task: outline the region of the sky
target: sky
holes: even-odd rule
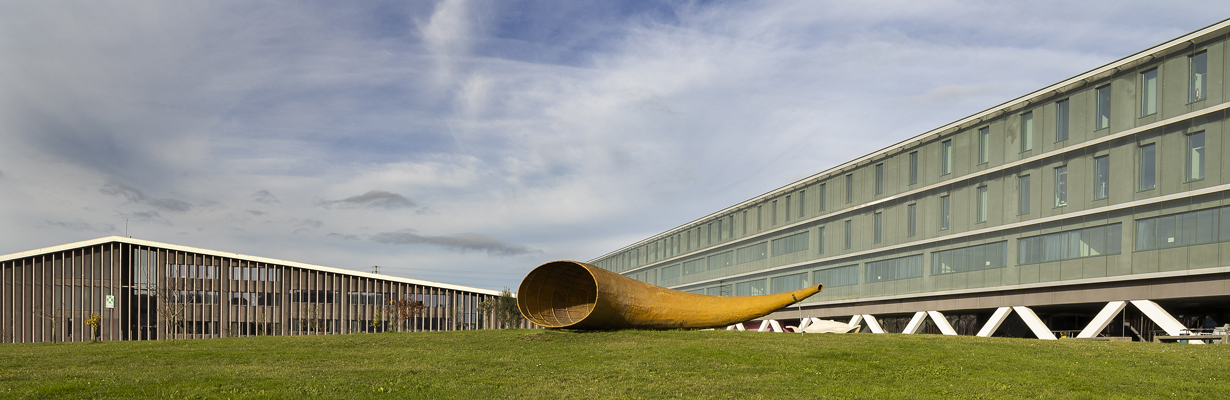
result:
[[[0,1],[0,255],[112,235],[344,268],[489,289],[515,288],[529,270],[552,259],[588,260],[878,149],[1230,17],[1230,2],[1058,1],[534,1],[517,0],[180,2]]]

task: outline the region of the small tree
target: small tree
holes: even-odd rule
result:
[[[52,342],[59,342],[60,340],[59,332],[60,322],[64,315],[64,310],[60,307],[54,307],[49,311],[40,306],[34,306],[32,311],[35,316],[47,320],[51,323],[51,334]]]
[[[96,342],[100,340],[100,333],[101,317],[99,314],[91,313],[88,318],[83,323],[90,328],[91,333],[92,337],[92,341]]]
[[[494,312],[497,321],[501,327],[508,328],[516,327],[521,321],[522,317],[518,308],[516,299],[512,294],[509,288],[505,287],[503,291],[500,292],[499,296],[490,298],[479,303],[478,310],[483,314],[488,314]]]
[[[174,303],[167,302],[160,304],[157,308],[158,316],[163,320],[168,332],[168,339],[175,340],[177,335],[182,333],[184,321],[184,316],[185,306]]]
[[[391,299],[386,302],[392,307],[394,313],[393,317],[398,320],[393,322],[397,327],[399,332],[404,331],[403,326],[416,315],[422,311],[425,307],[422,301],[414,300],[408,295],[400,299]]]

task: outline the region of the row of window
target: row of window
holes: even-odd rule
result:
[[[1230,241],[1230,207],[1223,207],[1137,220],[1136,231],[1136,247],[1138,251]]]
[[[673,279],[681,276],[694,274],[710,270],[714,270],[734,265],[760,260],[767,258],[766,250],[769,243],[761,242],[752,245],[704,257],[661,268],[661,279]],[[776,256],[808,250],[810,231],[803,231],[789,236],[771,240],[772,254]]]
[[[1230,241],[1230,206],[1136,220],[1136,250],[1141,251]],[[1021,238],[1017,239],[1018,258],[1017,265],[1025,265],[1100,256],[1121,254],[1122,223],[1105,225]],[[932,252],[931,276],[1007,267],[1007,241],[996,242],[940,251]],[[868,272],[863,282],[872,283],[918,277],[922,276],[922,254],[865,263]],[[815,281],[830,287],[858,285],[858,264],[845,266],[815,271]],[[770,279],[772,293],[796,290],[807,286],[807,273],[803,272]],[[736,296],[763,294],[764,279],[734,284]]]
[[[659,249],[656,242],[646,246],[648,261],[642,261],[640,249],[634,249],[617,258],[616,266],[601,261],[602,266],[618,271],[630,269],[658,259],[685,253],[735,236],[735,214],[707,223],[708,232],[703,243],[700,225],[665,239],[663,249]],[[1200,51],[1188,56],[1188,102],[1197,102],[1207,98],[1208,74],[1207,51]],[[1139,73],[1140,113],[1142,117],[1156,114],[1159,92],[1157,66]],[[1189,182],[1204,178],[1204,140],[1203,132],[1189,135],[1186,178]],[[793,210],[797,209],[796,216],[803,218],[806,190],[781,197],[784,207],[779,208],[779,199],[770,201],[770,227],[779,223],[779,210],[783,211],[785,223],[791,221]],[[1107,84],[1095,88],[1094,129],[1099,130],[1109,128],[1111,108],[1111,86]],[[1153,144],[1141,145],[1139,190],[1149,190],[1156,186],[1155,148]],[[1055,108],[1055,142],[1068,141],[1070,108],[1070,99],[1062,99],[1053,103]],[[1104,156],[1095,159],[1094,200],[1104,199],[1109,196],[1109,159]],[[1020,152],[1033,150],[1035,128],[1033,110],[1019,114]],[[989,126],[977,129],[977,164],[988,164],[991,151]],[[1055,167],[1056,182],[1055,207],[1067,205],[1067,166]],[[947,175],[953,172],[953,144],[951,138],[940,143],[940,175]],[[873,166],[875,195],[884,194],[885,164],[879,162]],[[919,158],[918,151],[908,153],[909,185],[918,184]],[[1029,176],[1021,176],[1020,214],[1029,214]],[[978,222],[986,222],[987,212],[985,186],[980,190],[976,214]],[[853,203],[854,184],[853,172],[844,176],[846,204]],[[827,185],[822,183],[817,186],[819,193],[818,211],[826,211]],[[941,199],[941,230],[948,228],[947,199]],[[756,206],[755,231],[762,230],[763,206]],[[742,233],[746,235],[749,229],[747,209],[742,214]],[[881,242],[880,229],[875,229],[875,243]],[[910,223],[909,236],[915,236],[914,225]],[[882,224],[877,214],[876,226]]]
[[[167,277],[176,278],[219,279],[219,266],[195,265],[174,264],[172,265],[167,265]],[[238,267],[231,267],[231,279],[238,280],[263,281],[281,281],[281,270],[276,268],[260,267]]]

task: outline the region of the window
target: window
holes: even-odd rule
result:
[[[1142,117],[1157,113],[1157,76],[1158,70],[1155,68],[1141,73],[1140,89],[1141,97],[1141,110],[1140,112]]]
[[[917,218],[916,208],[917,204],[908,204],[907,207],[907,236],[912,237],[916,235],[916,216]]]
[[[1208,78],[1207,73],[1207,52],[1202,51],[1189,57],[1189,102],[1194,102],[1204,100],[1207,96],[1206,90]]]
[[[874,243],[881,243],[882,239],[882,222],[883,218],[882,212],[875,212],[874,215]]]
[[[705,264],[706,259],[702,258],[693,260],[682,263],[682,275],[689,275],[698,273],[706,271]]]
[[[933,252],[932,275],[936,275],[974,271],[1006,267],[1007,241],[999,242],[941,251]]]
[[[845,232],[844,249],[850,249],[852,246],[852,220],[845,220],[844,223]]]
[[[945,195],[940,197],[940,230],[945,230],[949,229],[949,222],[950,200],[949,196]]]
[[[1067,167],[1064,166],[1054,168],[1055,176],[1055,201],[1054,203],[1055,207],[1064,206],[1067,204]]]
[[[735,286],[735,296],[753,296],[766,294],[765,288],[766,282],[763,278],[751,281],[738,283]]]
[[[728,251],[720,253],[707,257],[708,268],[711,270],[722,268],[734,265],[735,256],[733,251]]]
[[[772,240],[772,256],[777,256],[806,250],[808,249],[809,239],[809,231],[804,231],[792,235],[777,239]]]
[[[1230,241],[1230,207],[1223,207],[1143,219],[1136,221],[1136,250],[1140,251],[1200,244],[1215,243],[1221,241]]]
[[[988,186],[981,186],[977,188],[976,223],[982,223],[987,221],[988,211],[989,206],[988,201]]]
[[[859,283],[858,272],[858,264],[839,267],[816,271],[815,275],[817,284],[824,284],[826,288],[856,285]]]
[[[748,231],[748,212],[749,211],[745,210],[742,213],[742,235],[747,235]]]
[[[1032,150],[1034,128],[1032,112],[1028,112],[1021,115],[1020,124],[1021,124],[1020,133],[1021,142],[1020,143],[1020,151],[1024,152]]]
[[[667,267],[663,267],[660,272],[660,277],[664,280],[675,279],[680,277],[680,264],[676,264]]]
[[[941,169],[942,167],[941,175],[946,175],[952,172],[952,140],[946,140],[941,143]]]
[[[922,277],[923,261],[922,255],[916,255],[866,263],[867,273],[866,280],[868,283],[889,281],[902,279]]]
[[[1029,214],[1030,210],[1030,175],[1023,175],[1018,178],[1019,186],[1018,214],[1021,215]]]
[[[784,209],[785,221],[787,222],[791,221],[791,196],[787,195],[785,198],[785,205]]]
[[[1109,127],[1110,107],[1110,89],[1111,89],[1110,85],[1105,85],[1095,89],[1096,91],[1096,101],[1095,130],[1105,129]]]
[[[990,149],[989,144],[989,127],[982,127],[978,132],[979,141],[978,160],[979,164],[983,164],[988,162]]]
[[[883,194],[884,178],[884,163],[880,163],[875,165],[875,195]]]
[[[1018,264],[1030,264],[1115,254],[1119,254],[1121,246],[1122,224],[1117,223],[1109,225],[1080,229],[1018,239],[1018,247],[1019,251]]]
[[[728,232],[727,237],[733,238],[735,234],[735,218],[734,214],[730,214],[727,219]]]
[[[798,214],[799,218],[805,218],[805,191],[799,191],[797,196],[798,200]]]
[[[767,258],[767,242],[762,242],[736,249],[736,263],[741,264],[764,259]]]
[[[819,187],[819,211],[823,212],[827,209],[826,205],[827,193],[827,189],[826,184],[822,183]]]
[[[1147,144],[1140,146],[1140,164],[1139,189],[1141,191],[1154,189],[1156,184],[1155,144]]]
[[[1187,152],[1186,173],[1187,181],[1193,181],[1202,180],[1205,174],[1204,161],[1205,143],[1204,136],[1204,132],[1197,132],[1187,136]]]
[[[802,289],[810,285],[807,279],[809,274],[808,271],[794,274],[778,277],[771,278],[771,293],[779,293]]]
[[[846,203],[851,203],[853,199],[853,179],[852,174],[848,174],[845,176],[846,186]]]
[[[778,203],[777,199],[772,201],[771,214],[771,226],[776,226],[777,224],[777,217]]]
[[[1066,141],[1068,139],[1069,125],[1069,99],[1065,99],[1056,102],[1056,142]]]
[[[1098,200],[1107,198],[1109,193],[1109,156],[1094,157],[1094,169],[1095,175],[1093,193],[1094,200]]]
[[[909,184],[912,185],[917,184],[918,180],[918,151],[913,152],[909,153]]]
[[[825,232],[825,228],[826,227],[822,226],[818,228],[818,254],[825,254],[825,241],[826,237]]]

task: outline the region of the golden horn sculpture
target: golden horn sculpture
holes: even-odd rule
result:
[[[552,261],[537,267],[527,275],[518,289],[517,302],[521,314],[531,322],[547,328],[600,329],[642,328],[647,329],[692,328],[708,328],[725,326],[758,318],[802,300],[821,291],[823,284],[794,291],[769,295],[732,297],[704,295],[673,290],[635,280],[590,264],[572,261]]]

